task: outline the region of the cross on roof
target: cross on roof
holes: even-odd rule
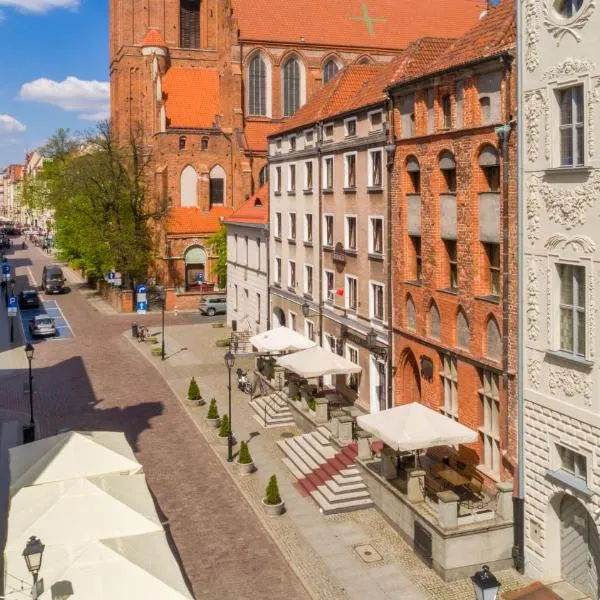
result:
[[[369,10],[367,4],[363,0],[362,5],[362,13],[363,13],[361,17],[356,16],[350,17],[351,20],[364,21],[367,27],[370,36],[373,37],[375,36],[375,31],[373,25],[374,22],[378,22],[385,23],[387,19],[383,18],[370,17]]]

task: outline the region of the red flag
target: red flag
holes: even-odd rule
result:
[[[339,296],[343,296],[344,294],[344,290],[340,288],[336,290],[336,295]]]

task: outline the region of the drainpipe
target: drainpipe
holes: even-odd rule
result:
[[[386,364],[387,378],[387,408],[394,406],[393,397],[393,360],[394,356],[393,333],[393,291],[392,287],[393,281],[392,250],[392,179],[396,149],[394,111],[393,100],[388,91],[386,97],[386,104],[388,115],[388,139],[385,147],[386,155],[387,177],[387,211],[386,220],[387,224],[386,247],[387,279],[387,313],[388,329],[387,333],[388,339],[387,366]]]
[[[317,236],[318,234],[317,248],[319,260],[319,292],[318,296],[319,310],[319,344],[323,347],[323,279],[323,260],[322,237],[323,208],[322,195],[322,139],[323,121],[318,121],[316,129],[317,179],[318,199],[318,219]]]

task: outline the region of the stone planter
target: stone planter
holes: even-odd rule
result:
[[[201,399],[193,400],[187,400],[191,403],[190,404],[197,407],[204,406],[206,403],[204,399],[200,398]]]
[[[227,446],[228,442],[228,436],[222,436],[218,435],[217,438],[218,443],[221,445]]]
[[[265,500],[266,499],[262,499],[262,504],[263,512],[268,516],[277,516],[281,515],[284,509],[284,504],[283,500],[281,503],[275,505],[267,504]]]
[[[206,422],[209,427],[212,428],[218,428],[220,425],[220,419],[218,416],[216,419],[212,419],[206,418]]]
[[[235,469],[238,474],[243,476],[248,475],[254,472],[255,470],[254,462],[248,463],[243,464],[235,460]]]

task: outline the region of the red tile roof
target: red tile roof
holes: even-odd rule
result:
[[[219,105],[219,73],[214,69],[197,69],[177,67],[172,67],[167,72],[162,81],[164,91],[166,95],[165,104],[168,128],[211,128],[215,121],[215,116],[220,113]]]
[[[194,234],[211,234],[217,232],[221,224],[221,217],[226,218],[232,213],[232,207],[220,207],[211,209],[209,212],[202,212],[198,207],[177,207],[169,210],[167,221],[167,233],[171,235]]]
[[[167,44],[166,43],[161,35],[158,30],[154,29],[150,29],[147,33],[142,42],[141,41],[141,46],[152,46],[166,48]]]
[[[246,201],[242,206],[232,213],[224,220],[227,223],[267,224],[269,220],[268,198],[269,192],[269,188],[268,184],[264,184],[255,195]]]
[[[253,151],[260,152],[267,152],[267,137],[279,128],[281,124],[268,121],[247,121],[244,130],[248,148]]]
[[[474,0],[358,0],[232,0],[234,18],[237,18],[241,39],[251,41],[304,43],[342,47],[405,49],[411,41],[423,36],[458,37],[477,21],[485,6],[485,2]]]

